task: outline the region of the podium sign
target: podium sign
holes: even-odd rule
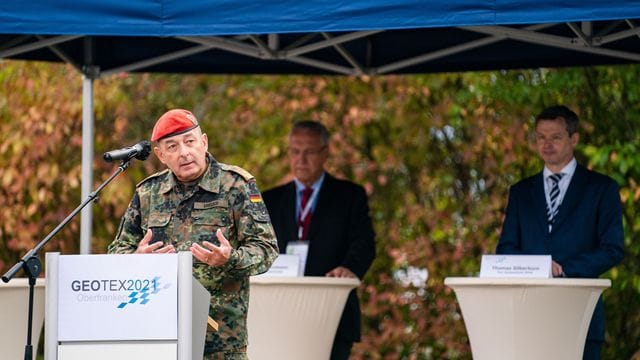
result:
[[[304,274],[300,274],[300,258],[296,255],[280,254],[275,260],[268,271],[262,274],[255,275],[255,277],[266,277],[279,276],[290,277],[301,276]]]
[[[161,340],[177,340],[177,280],[178,258],[176,254],[157,254],[151,255],[137,254],[135,255],[96,255],[90,256],[68,255],[59,257],[58,308],[59,317],[58,326],[58,341]],[[93,264],[100,263],[99,267]]]
[[[483,255],[481,261],[481,265],[480,278],[552,278],[552,260],[550,255]]]
[[[208,314],[210,305],[210,293],[192,276],[192,254],[188,251],[175,254],[80,255],[62,255],[55,253],[46,253],[47,274],[45,288],[45,360],[104,360],[119,359],[160,360],[186,360],[201,359],[203,355]]]

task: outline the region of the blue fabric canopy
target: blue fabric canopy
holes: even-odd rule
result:
[[[640,17],[640,1],[563,0],[459,0],[437,1],[413,0],[352,0],[348,1],[300,0],[269,1],[261,0],[246,1],[232,0],[221,1],[199,0],[55,0],[5,0],[0,3],[0,34],[67,34],[133,36],[196,36],[316,32],[336,32],[366,30],[383,30],[486,25],[548,23],[626,19]]]
[[[125,71],[212,73],[322,74],[327,73],[348,75],[435,72],[630,63],[640,61],[640,29],[635,25],[640,16],[640,0],[459,0],[437,1],[411,0],[292,1],[186,0],[180,1],[158,0],[5,0],[0,3],[0,58],[70,62],[92,79]]]

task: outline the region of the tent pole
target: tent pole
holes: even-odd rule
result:
[[[82,111],[83,115],[82,132],[82,158],[81,199],[89,198],[88,197],[92,190],[93,178],[94,133],[94,114],[93,91],[93,77],[85,73],[83,76],[83,100]],[[80,254],[91,254],[92,223],[92,205],[82,209],[81,217]]]

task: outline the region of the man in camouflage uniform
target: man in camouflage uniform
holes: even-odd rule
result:
[[[169,169],[155,174],[140,182],[127,210],[122,219],[117,236],[108,248],[108,253],[170,253],[178,251],[191,251],[194,257],[193,274],[211,294],[210,316],[219,324],[218,332],[207,332],[205,348],[205,359],[247,359],[246,351],[247,339],[246,321],[249,299],[249,276],[266,272],[278,254],[276,239],[267,211],[253,176],[241,168],[219,163],[207,152],[208,144],[207,134],[203,134],[194,115],[187,110],[175,109],[169,111],[159,118],[154,127],[151,140],[155,142],[154,153]]]

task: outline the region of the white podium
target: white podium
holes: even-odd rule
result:
[[[24,359],[27,336],[29,293],[29,284],[27,278],[15,278],[6,283],[0,281],[0,322],[3,326],[0,336],[0,346],[2,358],[11,359]],[[33,357],[35,360],[40,336],[44,321],[44,308],[45,294],[44,279],[40,278],[36,280],[34,292],[32,335]]]
[[[609,279],[571,279],[565,278],[545,279],[483,278],[446,278],[444,283],[455,291],[463,316],[470,341],[473,358],[477,360],[513,359],[526,360],[551,359],[578,360],[582,359],[583,350],[591,318],[598,299],[602,291],[612,285]]]
[[[211,295],[192,275],[192,259],[190,251],[176,254],[84,255],[62,255],[55,253],[46,253],[46,281],[45,358],[49,360],[110,359],[189,360],[202,358]]]
[[[277,277],[258,276],[250,278],[250,296],[248,316],[248,355],[251,360],[300,360],[325,360],[329,359],[333,341],[349,292],[360,284],[359,279],[320,277]]]

